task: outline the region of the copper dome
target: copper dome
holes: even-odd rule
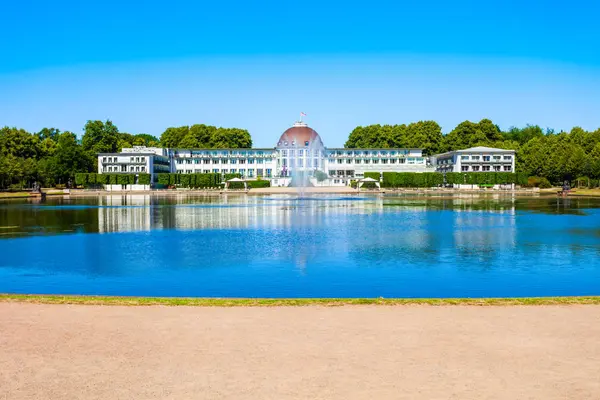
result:
[[[322,143],[321,139],[318,133],[314,130],[305,124],[297,123],[294,126],[286,130],[281,136],[277,144],[278,147],[293,146],[301,146],[299,147],[321,143]]]

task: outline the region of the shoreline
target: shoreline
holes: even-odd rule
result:
[[[71,295],[4,294],[0,294],[0,303],[58,304],[75,305],[132,306],[180,306],[203,307],[269,307],[346,306],[370,305],[377,306],[537,306],[560,305],[600,305],[600,296],[571,296],[502,298],[213,298],[121,296]]]
[[[247,191],[241,190],[222,191],[218,190],[169,190],[165,189],[151,190],[126,190],[120,191],[86,190],[76,189],[66,193],[55,191],[46,192],[47,197],[94,197],[140,195],[147,195],[161,197],[168,197],[192,195],[211,196],[243,196],[286,195],[301,195],[305,196],[335,194],[340,195],[368,196],[391,195],[415,195],[431,197],[454,196],[486,197],[491,196],[545,197],[557,197],[557,191],[553,189],[537,191],[523,189],[519,190],[492,190],[470,189],[385,189],[380,191],[368,190],[358,192],[354,189],[345,187],[341,188],[332,187],[314,188],[308,188],[301,192],[296,188],[275,187],[271,188],[251,189]],[[600,197],[600,190],[582,190],[570,193],[567,198],[595,198]],[[14,192],[10,193],[0,193],[0,200],[23,199],[40,199],[25,192]]]

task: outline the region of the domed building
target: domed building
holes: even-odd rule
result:
[[[201,174],[209,173],[220,174],[224,177],[233,174],[238,175],[247,180],[262,179],[270,180],[272,186],[287,186],[291,185],[306,186],[314,185],[327,186],[338,186],[349,185],[352,180],[364,178],[365,173],[404,172],[418,172],[435,171],[434,166],[428,164],[428,158],[422,155],[421,149],[380,148],[360,149],[336,148],[326,148],[319,134],[302,121],[298,121],[280,135],[275,147],[265,148],[211,149],[177,149],[137,147],[125,148],[119,153],[98,153],[98,173],[151,174],[151,184],[158,183],[157,174],[162,173]],[[506,171],[514,170],[514,165],[504,167]],[[507,155],[504,159],[509,161],[515,158]]]
[[[306,176],[312,176],[316,170],[324,170],[325,148],[319,134],[305,123],[301,122],[296,122],[293,126],[285,131],[278,140],[276,148],[277,152],[277,169],[281,177],[296,176],[298,172]]]

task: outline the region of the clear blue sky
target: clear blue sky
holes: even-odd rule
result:
[[[159,134],[168,126],[198,123],[249,129],[257,146],[273,146],[279,134],[304,111],[311,126],[318,130],[329,147],[342,145],[352,127],[374,123],[401,123],[434,118],[446,132],[465,119],[490,118],[503,128],[530,123],[565,131],[577,124],[587,129],[600,128],[600,31],[598,27],[599,1],[388,1],[212,1],[21,1],[2,1],[0,32],[0,125],[18,126],[34,132],[47,125],[80,133],[87,119],[112,119],[123,132]]]

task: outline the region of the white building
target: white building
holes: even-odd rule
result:
[[[515,151],[486,147],[475,147],[467,149],[453,151],[433,156],[432,158],[437,172],[515,172]]]
[[[354,149],[340,148],[326,148],[319,134],[305,123],[297,122],[281,135],[274,148],[230,149],[173,149],[136,147],[123,149],[121,153],[98,154],[98,173],[151,173],[151,182],[157,183],[156,173],[179,173],[183,174],[202,173],[238,174],[247,179],[261,178],[270,179],[273,186],[289,186],[294,179],[305,181],[299,183],[303,185],[318,183],[316,177],[319,170],[326,178],[320,185],[348,185],[352,179],[363,178],[366,172],[464,172],[493,171],[514,172],[514,151],[480,147],[444,153],[430,158],[423,155],[421,149],[385,148]]]

